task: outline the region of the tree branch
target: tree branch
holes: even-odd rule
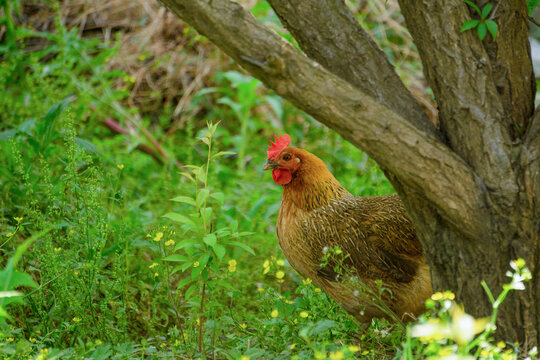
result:
[[[335,130],[352,143],[362,149],[383,167],[397,176],[402,183],[425,197],[441,211],[441,215],[451,223],[460,224],[462,231],[477,235],[482,219],[484,201],[481,183],[471,169],[457,156],[438,140],[413,126],[399,115],[342,79],[329,72],[319,64],[307,58],[290,44],[260,23],[238,4],[229,0],[161,0],[166,6],[216,44],[248,71],[282,96],[320,121]]]
[[[517,193],[517,186],[509,155],[511,151],[511,140],[505,125],[504,117],[505,113],[493,77],[493,71],[487,54],[475,31],[460,32],[463,23],[471,18],[466,4],[461,0],[435,0],[431,1],[399,0],[400,7],[422,58],[425,74],[433,90],[439,106],[440,129],[448,140],[451,148],[469,164],[473,167],[489,189],[492,197],[500,205],[510,207]]]
[[[313,0],[307,1],[269,0],[270,4],[285,26],[298,42],[304,52],[331,72],[352,84],[403,117],[416,127],[442,140],[442,136],[428,118],[424,111],[404,85],[385,55],[358,22],[343,0]]]

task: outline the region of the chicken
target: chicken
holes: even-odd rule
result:
[[[309,278],[362,323],[369,323],[373,317],[383,317],[395,320],[409,321],[424,311],[423,301],[432,294],[429,268],[424,259],[422,246],[398,196],[392,195],[369,197],[359,197],[352,195],[335,179],[322,160],[305,150],[289,146],[291,140],[287,134],[275,139],[268,149],[265,170],[272,169],[273,180],[283,187],[283,196],[277,223],[277,234],[282,251],[293,268],[303,277]],[[335,254],[328,259],[328,251],[338,246],[336,253],[342,252],[342,260]],[[327,255],[326,266],[321,266],[321,259]],[[346,269],[340,272],[340,264]]]

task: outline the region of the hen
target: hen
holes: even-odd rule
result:
[[[339,183],[320,159],[307,151],[289,146],[291,140],[287,134],[272,141],[267,153],[268,159],[264,169],[272,169],[273,180],[283,187],[283,196],[277,223],[277,234],[283,253],[293,268],[304,277],[309,278],[362,323],[369,323],[373,317],[398,318],[405,321],[410,320],[424,311],[423,301],[432,294],[429,268],[424,260],[422,246],[398,196],[392,195],[369,197],[359,197],[352,195]],[[336,256],[328,258],[328,249],[340,247],[337,253],[342,252],[342,260],[333,260]],[[326,266],[321,266],[321,259],[327,254]],[[337,265],[342,265],[346,268],[345,277]],[[378,302],[373,300],[375,294],[380,294]],[[396,315],[390,316],[389,309]],[[347,281],[352,278],[360,281]]]

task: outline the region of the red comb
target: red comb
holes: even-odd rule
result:
[[[289,135],[285,134],[281,136],[277,135],[275,137],[275,142],[270,141],[271,145],[271,146],[268,147],[267,156],[268,160],[273,159],[284,149],[288,147],[291,141]]]

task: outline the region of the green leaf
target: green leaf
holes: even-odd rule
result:
[[[187,289],[184,295],[185,299],[187,300],[191,298],[196,290],[198,290],[198,284],[196,283],[194,283]]]
[[[59,102],[50,107],[43,120],[38,128],[38,138],[42,139],[40,146],[40,151],[43,151],[48,145],[52,138],[54,126],[56,120],[65,110],[68,106],[75,98],[74,96],[70,96]]]
[[[217,242],[217,238],[215,234],[207,234],[203,239],[204,243],[205,243],[210,246],[213,247],[215,246]]]
[[[226,252],[226,248],[219,244],[217,244],[213,246],[213,249],[217,256],[220,261],[222,260]]]
[[[206,266],[210,258],[210,254],[209,253],[205,253],[198,259],[201,268],[204,268],[205,264]]]
[[[472,2],[468,0],[464,0],[464,2],[468,4],[469,6],[473,7],[478,14],[481,15],[481,12],[478,6]]]
[[[77,144],[79,148],[85,151],[92,153],[96,155],[99,155],[98,148],[97,150],[96,146],[89,141],[78,137],[75,138],[75,143]]]
[[[173,221],[183,224],[191,225],[191,226],[195,227],[195,224],[193,220],[188,217],[187,216],[176,213],[168,213],[162,217],[168,218]]]
[[[210,282],[209,280],[209,285],[219,286],[223,288],[226,288],[230,290],[236,290],[228,281],[220,280],[211,280]]]
[[[162,259],[165,261],[176,262],[182,262],[191,261],[191,259],[189,257],[177,254],[172,254],[174,255],[170,255]]]
[[[532,14],[540,2],[540,0],[527,0],[527,4],[528,12],[529,16],[532,16]]]
[[[11,318],[8,313],[4,310],[2,306],[0,306],[0,318],[4,318],[11,319]]]
[[[213,210],[211,207],[207,207],[205,208],[201,208],[200,211],[201,217],[205,218],[207,223],[209,223],[211,218],[212,218]]]
[[[486,20],[485,24],[486,22],[487,29],[495,40],[498,31],[498,27],[495,21],[491,20]]]
[[[477,28],[479,39],[482,40],[484,39],[487,33],[487,27],[485,23],[480,23]]]
[[[181,265],[177,266],[177,269],[178,267],[180,271],[184,272],[190,267],[193,265],[193,262],[187,262]]]
[[[194,199],[190,197],[184,196],[180,196],[173,198],[172,201],[184,203],[192,205],[196,205],[196,203]]]
[[[195,239],[186,239],[179,242],[175,245],[174,249],[175,253],[176,251],[185,247],[189,247],[194,246],[199,244],[199,242]]]
[[[484,19],[488,18],[487,17],[490,13],[493,7],[494,6],[490,3],[487,3],[482,10],[481,14],[481,18]]]
[[[170,274],[171,275],[175,274],[176,272],[181,271],[183,272],[185,270],[182,270],[184,263],[183,265],[179,265],[173,268],[173,269]]]
[[[225,151],[221,151],[217,153],[213,155],[212,154],[212,158],[216,158],[222,156],[228,155],[232,155],[236,153],[235,152]]]
[[[15,288],[21,286],[34,287],[38,287],[38,286],[31,276],[25,273],[17,271],[13,271],[11,278],[10,285],[9,287],[14,289]]]
[[[460,31],[462,32],[475,28],[480,23],[479,20],[467,20],[463,25]]]
[[[328,331],[329,330],[333,328],[338,327],[338,325],[335,321],[326,319],[317,322],[310,332],[311,335],[318,335]]]
[[[191,278],[185,278],[179,282],[177,286],[177,290],[179,290],[190,283],[192,281]]]
[[[197,281],[200,274],[203,268],[201,266],[197,266],[192,268],[190,277],[192,281]]]
[[[201,208],[207,199],[209,195],[210,194],[208,189],[201,189],[198,193],[196,203],[198,208]]]
[[[223,193],[221,192],[218,192],[210,194],[210,198],[211,197],[215,199],[222,205],[224,204],[224,199],[225,197]]]
[[[234,241],[227,241],[223,242],[223,244],[231,246],[233,246],[241,248],[250,253],[253,255],[255,255],[255,253],[253,249],[247,245],[240,242]]]

